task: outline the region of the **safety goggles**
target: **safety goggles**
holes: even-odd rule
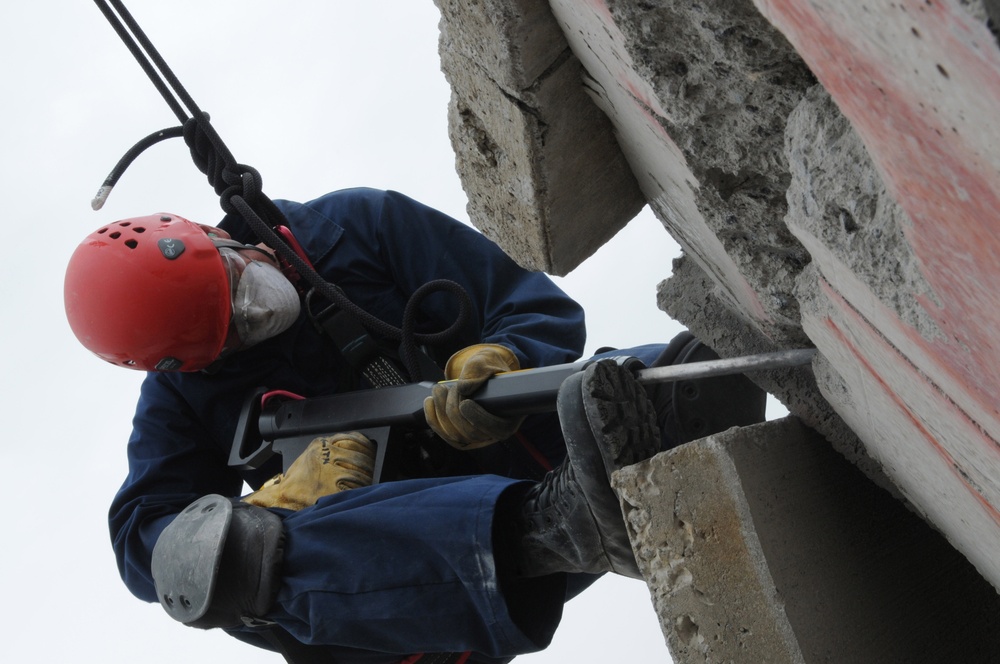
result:
[[[230,319],[226,338],[220,358],[241,348],[243,344],[238,333],[234,318],[237,308],[236,303],[239,281],[250,259],[243,255],[242,251],[256,251],[267,257],[270,262],[274,262],[274,256],[262,248],[252,245],[246,245],[236,241],[223,238],[213,237],[212,241],[218,250],[226,273],[230,291]]]

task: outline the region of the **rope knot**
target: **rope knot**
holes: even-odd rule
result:
[[[216,189],[220,196],[220,205],[227,214],[242,214],[233,203],[233,199],[237,197],[241,198],[255,210],[261,210],[261,202],[269,202],[262,190],[262,178],[257,170],[247,164],[235,164],[224,167],[221,174],[221,179],[227,186],[221,190]]]

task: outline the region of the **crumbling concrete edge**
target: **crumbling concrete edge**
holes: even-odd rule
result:
[[[584,75],[580,62],[569,48],[546,3],[538,0],[486,0],[475,4],[454,0],[435,0],[442,13],[440,50],[443,71],[452,88],[448,128],[456,155],[456,167],[469,200],[468,211],[471,222],[525,268],[566,275],[606,242],[644,207],[644,198],[614,136],[610,121],[588,96],[581,84]]]

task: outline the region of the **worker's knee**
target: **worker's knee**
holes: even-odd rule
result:
[[[264,509],[216,495],[208,495],[189,505],[161,534],[152,553],[152,574],[160,603],[171,617],[187,625],[202,628],[229,627],[261,620],[272,605],[280,583],[279,570],[283,551],[284,533],[282,521],[278,516]]]

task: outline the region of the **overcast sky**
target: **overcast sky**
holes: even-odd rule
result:
[[[170,211],[204,223],[215,223],[221,215],[217,198],[179,139],[152,148],[131,167],[101,212],[92,212],[88,204],[109,170],[134,141],[178,122],[90,0],[7,1],[0,12],[2,106],[2,188],[7,246],[0,268],[5,298],[2,407],[8,512],[0,577],[6,662],[278,662],[281,657],[241,644],[219,632],[200,632],[170,620],[160,607],[135,600],[119,580],[107,533],[106,510],[126,471],[124,449],[141,374],[109,366],[87,353],[71,335],[62,308],[62,281],[66,260],[82,238],[102,224],[128,217]],[[396,189],[466,222],[465,202],[447,133],[447,88],[437,57],[438,11],[431,0],[163,0],[130,0],[129,7],[199,105],[207,112],[238,160],[259,169],[270,197],[305,200],[342,187],[363,186]],[[655,285],[668,276],[677,247],[648,210],[560,284],[588,309],[589,350],[668,340],[681,328],[656,309]],[[645,584],[609,575],[569,605],[552,648],[517,660],[542,664],[572,661],[669,662]]]

